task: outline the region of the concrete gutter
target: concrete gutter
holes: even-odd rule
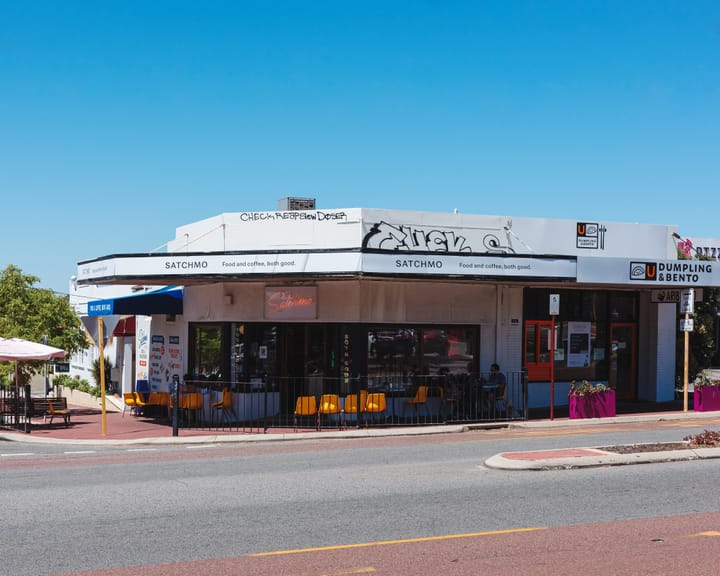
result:
[[[281,442],[303,440],[315,440],[349,438],[412,436],[459,433],[466,432],[470,429],[464,425],[444,425],[440,426],[396,428],[364,428],[333,431],[273,433],[272,434],[256,433],[213,435],[147,437],[130,439],[82,439],[38,437],[28,434],[0,432],[0,441],[13,441],[34,444],[83,445],[131,446],[142,445],[177,445],[220,444],[266,442]]]

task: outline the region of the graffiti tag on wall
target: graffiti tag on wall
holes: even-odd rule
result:
[[[391,251],[423,251],[457,253],[474,253],[473,249],[466,237],[458,234],[454,231],[410,226],[406,225],[395,225],[382,221],[372,225],[371,229],[363,239],[363,248]],[[493,253],[511,253],[515,251],[510,247],[502,245],[497,235],[488,232],[483,238],[483,244],[484,252]]]

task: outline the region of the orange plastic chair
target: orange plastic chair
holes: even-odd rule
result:
[[[343,414],[358,414],[358,394],[349,394],[345,396]],[[368,391],[363,389],[364,390],[360,390],[360,412],[365,412],[365,408],[367,401]]]
[[[372,414],[380,414],[386,412],[387,406],[386,397],[384,393],[372,393],[368,394],[364,412]]]
[[[141,394],[137,392],[134,393],[136,407],[136,411],[141,411],[148,406],[150,406],[149,402],[146,402],[143,398]]]
[[[317,402],[315,396],[299,396],[296,400],[296,405],[294,413],[294,429],[297,430],[297,426],[299,418],[315,417],[315,428],[318,429],[319,425],[317,418],[318,418],[317,407]]]
[[[318,413],[318,431],[321,427],[322,423],[322,416],[337,415],[340,429],[343,427],[343,413],[340,401],[339,395],[335,394],[325,394],[320,397],[319,407],[317,411]]]
[[[202,393],[192,392],[193,393],[181,394],[178,400],[178,407],[185,412],[186,421],[187,420],[189,424],[190,417],[191,415],[193,421],[197,424],[198,418],[198,413],[203,407],[203,397]]]
[[[428,386],[424,385],[420,385],[417,389],[415,396],[405,401],[405,404],[413,405],[415,410],[415,416],[417,420],[418,414],[418,406],[424,406],[427,414],[427,406]]]
[[[213,416],[217,411],[221,412],[222,420],[224,423],[228,414],[233,417],[233,421],[237,419],[233,407],[233,396],[231,391],[226,387],[222,392],[222,396],[221,400],[212,404],[211,406],[213,410]]]
[[[167,392],[151,392],[148,398],[147,403],[148,405],[157,406],[167,406]]]
[[[124,404],[122,414],[123,418],[126,408],[130,410],[131,414],[137,414],[137,405],[135,400],[135,396],[133,392],[124,392],[123,395],[123,400]]]

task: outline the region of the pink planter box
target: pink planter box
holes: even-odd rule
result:
[[[693,395],[694,411],[711,411],[720,410],[720,387],[716,386],[704,386],[699,388],[694,389]]]
[[[569,419],[613,417],[616,416],[616,405],[615,390],[610,390],[580,397],[572,396],[569,399]]]

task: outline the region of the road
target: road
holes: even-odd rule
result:
[[[82,448],[4,443],[0,445],[0,507],[3,525],[2,573],[15,576],[86,572],[105,575],[258,574],[305,575],[366,573],[383,574],[609,574],[715,574],[717,570],[702,550],[720,551],[720,497],[716,496],[720,460],[656,464],[562,471],[510,472],[486,469],[481,463],[490,455],[504,451],[678,440],[685,435],[702,431],[695,422],[660,422],[652,430],[632,424],[570,429],[480,431],[424,437],[370,438],[212,446],[138,448],[112,447]],[[567,563],[581,553],[583,566]],[[683,571],[671,571],[677,561]]]

